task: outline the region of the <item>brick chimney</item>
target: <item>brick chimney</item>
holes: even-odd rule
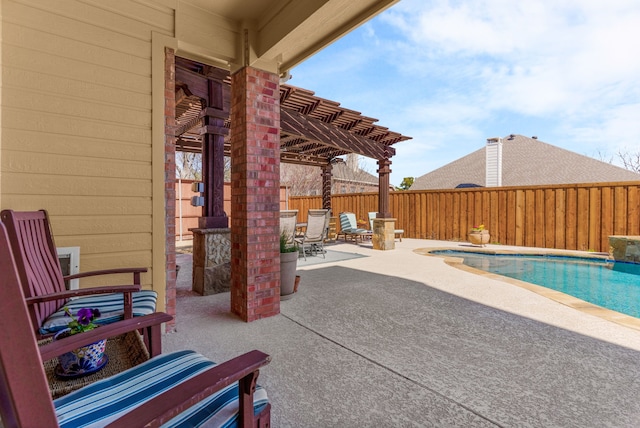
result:
[[[346,163],[349,169],[353,171],[357,171],[358,169],[358,154],[352,153],[350,153],[346,155]]]

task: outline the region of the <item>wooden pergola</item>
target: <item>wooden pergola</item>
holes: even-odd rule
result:
[[[365,116],[359,112],[341,107],[338,102],[316,97],[312,91],[285,84],[280,84],[280,161],[315,166],[322,168],[323,190],[323,208],[331,208],[331,167],[341,156],[353,153],[378,160],[379,181],[379,218],[391,217],[389,210],[389,180],[391,157],[395,155],[394,144],[411,138],[376,124],[377,119]],[[205,201],[204,212],[199,227],[227,227],[227,221],[222,206],[224,156],[231,156],[231,145],[229,135],[230,80],[228,71],[176,57],[176,150],[203,154],[203,179],[205,187]]]

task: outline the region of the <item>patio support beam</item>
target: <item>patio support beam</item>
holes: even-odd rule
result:
[[[390,168],[391,162],[388,158],[378,159],[378,168],[377,172],[379,175],[379,197],[377,218],[391,218],[392,216],[389,205],[389,190],[391,169]]]
[[[222,82],[207,78],[208,98],[208,105],[200,114],[203,120],[203,126],[199,132],[203,136],[202,157],[202,171],[204,187],[204,198],[203,217],[198,218],[198,227],[202,229],[215,228],[228,228],[228,218],[224,210],[224,139],[228,132],[224,125],[225,119],[229,117],[229,112],[224,110],[224,88]]]
[[[332,163],[328,163],[322,166],[322,209],[331,209],[331,199],[332,177]]]

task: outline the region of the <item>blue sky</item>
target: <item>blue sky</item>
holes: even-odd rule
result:
[[[378,124],[414,138],[394,146],[398,154],[392,158],[392,184],[398,185],[406,175],[417,177],[483,147],[487,138],[515,134],[538,136],[540,140],[584,155],[616,161],[616,152],[640,152],[640,0],[542,0],[527,2],[508,0],[403,0],[293,69],[290,84],[314,91],[317,96],[340,102],[342,106],[379,119]],[[366,161],[367,171],[375,173],[376,161]]]

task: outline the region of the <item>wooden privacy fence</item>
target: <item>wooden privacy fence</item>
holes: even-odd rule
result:
[[[198,218],[202,216],[203,210],[203,206],[191,206],[191,197],[200,195],[200,193],[192,192],[191,187],[195,180],[181,179],[176,179],[175,187],[176,203],[175,235],[177,241],[188,240],[193,240],[193,234],[189,229],[198,227]],[[226,182],[223,188],[223,209],[229,218],[229,226],[231,221],[231,183]],[[286,209],[286,199],[288,190],[286,186],[281,186],[280,191],[280,209]]]
[[[404,236],[410,238],[467,241],[467,235],[471,227],[482,224],[490,231],[492,243],[510,245],[605,252],[609,251],[608,236],[613,235],[640,236],[640,181],[634,182],[599,183],[515,187],[477,188],[392,192],[390,196],[390,210],[396,219],[396,228],[405,230]],[[366,219],[369,211],[377,211],[378,193],[332,195],[332,210],[335,216],[341,212],[354,212],[358,218]],[[321,208],[321,197],[290,197],[289,208],[299,210],[299,221],[304,221],[308,208]]]

